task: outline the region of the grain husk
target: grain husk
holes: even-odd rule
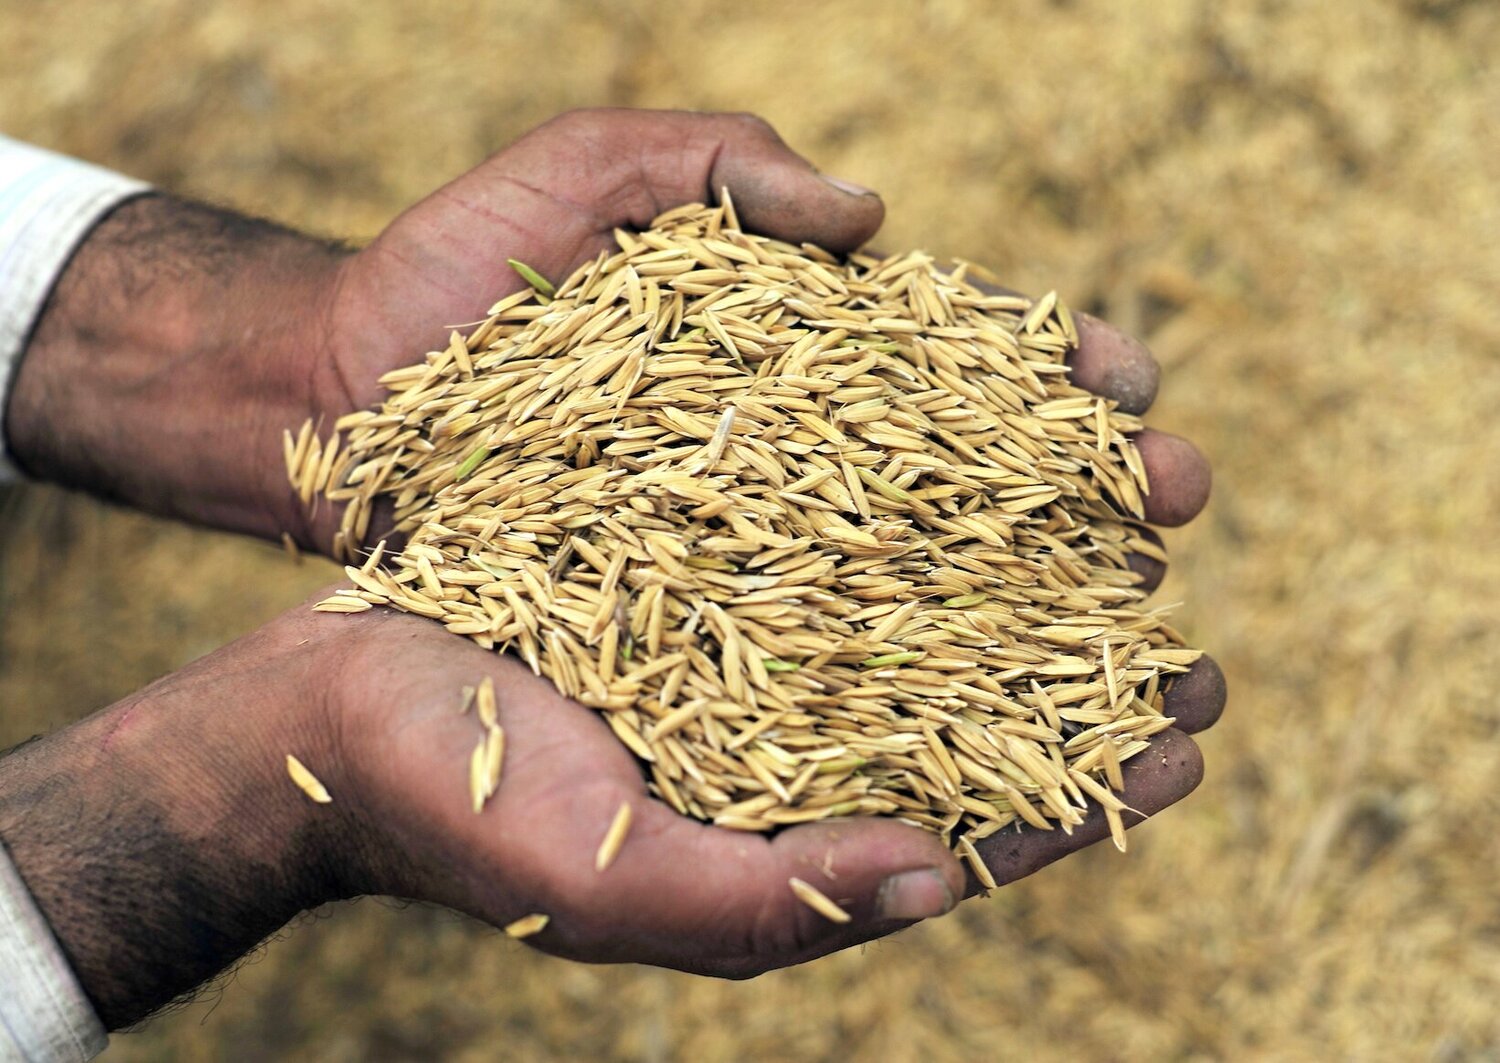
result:
[[[531,290],[502,299],[469,335],[386,377],[382,407],[341,418],[326,445],[313,425],[284,440],[291,486],[344,507],[338,539],[352,584],[319,606],[338,613],[379,606],[421,614],[491,650],[512,652],[569,697],[595,708],[647,770],[652,792],[681,813],[734,829],[763,831],[838,816],[890,815],[932,830],[967,856],[977,841],[1007,827],[1071,831],[1101,803],[1117,845],[1124,846],[1121,812],[1122,766],[1166,726],[1164,683],[1197,660],[1160,609],[1149,609],[1126,557],[1139,546],[1147,477],[1131,438],[1141,422],[1069,382],[1065,360],[1078,341],[1068,309],[1054,292],[1035,300],[986,292],[922,254],[834,257],[739,230],[729,204],[675,208],[556,285],[524,268]],[[390,505],[403,549],[356,553],[380,501]],[[482,738],[470,769],[476,811],[494,790]],[[493,685],[485,678],[473,700],[487,729],[496,721]]]

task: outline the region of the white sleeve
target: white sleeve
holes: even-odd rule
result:
[[[11,382],[37,316],[77,245],[104,213],[124,199],[149,190],[149,185],[98,167],[0,136],[0,482],[17,478],[18,471],[3,447],[5,414]]]
[[[0,1063],[82,1063],[101,1052],[107,1044],[107,1034],[73,973],[65,956],[4,848],[0,844]]]
[[[13,376],[36,319],[72,252],[104,213],[125,199],[148,190],[149,186],[119,174],[0,136],[0,481],[15,478],[16,470],[4,448],[4,417]],[[100,1053],[108,1043],[105,1031],[59,945],[4,848],[0,844],[0,1063],[81,1063]]]

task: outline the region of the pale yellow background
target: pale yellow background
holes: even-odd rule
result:
[[[1155,424],[1197,438],[1217,466],[1215,500],[1195,528],[1168,536],[1175,563],[1162,597],[1183,600],[1182,627],[1226,666],[1231,713],[1204,741],[1209,777],[1195,797],[1134,834],[1129,856],[1095,850],[890,942],[743,985],[555,962],[448,914],[362,902],[289,933],[202,1002],[116,1040],[106,1059],[532,1060],[1495,1059],[1500,1047],[1500,720],[1493,684],[1500,667],[1500,318],[1500,6],[1459,0],[1309,4],[1279,2],[565,3],[460,4],[0,1],[0,129],[198,195],[328,234],[367,239],[401,208],[556,111],[589,103],[758,110],[826,170],[882,189],[891,213],[882,243],[978,258],[1025,289],[1054,288],[1145,336],[1167,369]],[[0,743],[69,722],[268,618],[333,576],[321,562],[294,567],[272,548],[127,515],[46,489],[10,492],[0,522]]]

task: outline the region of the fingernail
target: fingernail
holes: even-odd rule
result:
[[[846,180],[825,174],[818,175],[827,183],[845,193],[852,196],[868,196],[876,194],[873,190]]]
[[[877,893],[877,914],[883,919],[906,920],[919,920],[946,914],[954,905],[954,898],[941,874],[937,870],[923,869],[899,873],[884,880]]]

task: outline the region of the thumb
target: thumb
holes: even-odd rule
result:
[[[433,321],[467,321],[490,300],[522,286],[507,259],[523,261],[555,282],[601,251],[612,248],[615,227],[643,228],[662,211],[691,202],[715,202],[727,186],[745,228],[794,243],[813,242],[836,252],[850,251],[870,238],[882,222],[885,210],[877,194],[823,175],[785,144],[767,123],[751,115],[627,110],[571,111],[541,126],[408,210],[373,245],[379,262],[400,267],[400,291],[422,290]]]
[[[964,893],[964,875],[959,863],[932,833],[893,820],[868,818],[813,823],[784,830],[772,838],[705,825],[683,818],[658,801],[638,805],[639,824],[605,877],[612,899],[612,937],[633,954],[627,958],[702,973],[743,977],[807,959],[898,930],[914,921],[947,913]]]
[[[884,207],[876,193],[840,179],[825,177],[786,144],[764,119],[746,114],[600,109],[568,112],[533,131],[471,174],[475,184],[523,182],[544,195],[535,206],[550,224],[537,230],[548,240],[585,242],[618,226],[644,227],[661,211],[690,202],[715,202],[727,186],[746,228],[795,243],[810,241],[834,251],[849,251],[871,238],[883,220]]]

